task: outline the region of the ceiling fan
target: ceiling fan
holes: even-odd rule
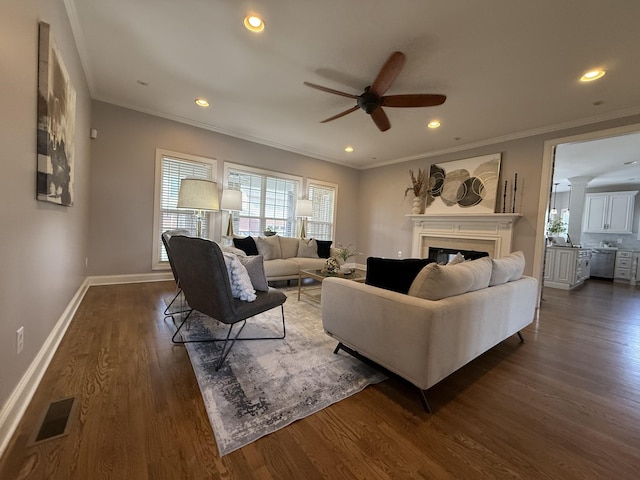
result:
[[[339,118],[355,111],[360,108],[370,115],[377,127],[384,132],[390,128],[390,122],[382,107],[399,107],[403,108],[414,107],[426,107],[439,105],[445,102],[447,96],[435,94],[408,94],[383,96],[400,72],[404,64],[406,57],[402,52],[397,51],[392,53],[380,70],[371,86],[366,87],[363,93],[359,95],[354,95],[325,87],[305,81],[305,85],[319,90],[357,100],[357,105],[349,109],[320,122],[325,123]]]

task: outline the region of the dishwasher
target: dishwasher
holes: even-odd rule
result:
[[[615,260],[616,252],[615,250],[593,249],[590,265],[590,276],[609,279],[614,279]]]

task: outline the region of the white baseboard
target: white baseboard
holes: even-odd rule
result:
[[[38,353],[7,401],[0,412],[0,458],[3,454],[13,435],[55,353],[89,286],[87,279],[85,279],[50,333]]]
[[[174,280],[174,278],[171,272],[163,272],[143,274],[97,276],[88,277],[87,279],[89,286],[122,284],[135,283],[139,283]]]
[[[93,286],[132,283],[138,283],[173,280],[172,272],[158,272],[160,273],[87,277],[71,300],[44,343],[38,353],[7,401],[0,412],[0,457],[2,456],[27,408],[65,333],[89,287]]]

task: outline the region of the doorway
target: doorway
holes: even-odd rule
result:
[[[640,133],[640,124],[635,124],[566,137],[559,138],[545,141],[544,148],[537,222],[536,229],[537,233],[536,238],[533,266],[534,275],[540,280],[540,289],[541,289],[545,249],[545,225],[548,211],[550,207],[550,203],[554,181],[553,176],[556,150],[559,145],[572,144],[627,135],[635,133]],[[640,153],[638,156],[638,163],[640,163]]]

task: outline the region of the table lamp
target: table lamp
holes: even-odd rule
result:
[[[177,208],[193,209],[197,222],[197,237],[202,238],[202,221],[203,211],[219,211],[218,189],[217,185],[214,181],[196,178],[185,178],[181,180],[178,198]]]
[[[221,205],[221,209],[229,211],[228,224],[226,234],[227,237],[233,237],[234,233],[233,226],[233,222],[232,211],[242,211],[242,193],[240,190],[226,189],[222,191]]]
[[[312,201],[307,199],[298,199],[296,206],[296,217],[301,217],[302,224],[301,228],[300,237],[303,238],[306,236],[306,219],[312,216],[313,213],[312,208]]]

